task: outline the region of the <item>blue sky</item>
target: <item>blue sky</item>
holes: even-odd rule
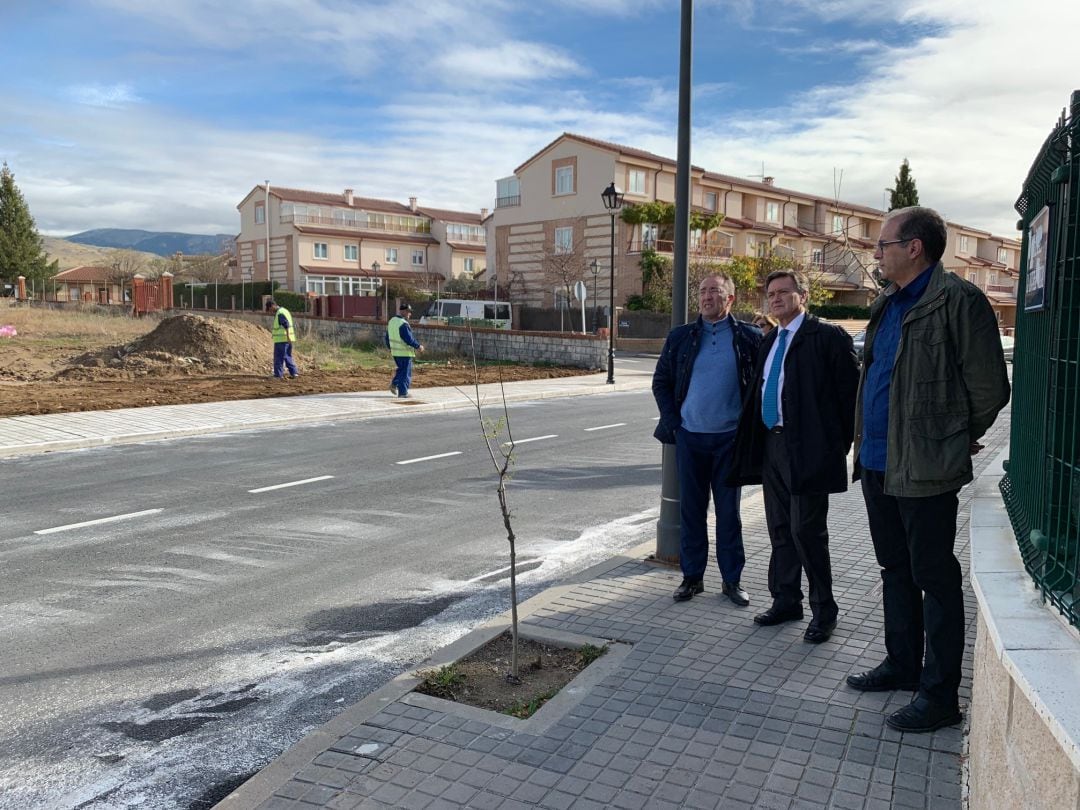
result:
[[[231,234],[240,228],[235,206],[257,182],[334,192],[350,187],[360,194],[470,211],[493,206],[494,183],[565,130],[676,157],[679,0],[174,0],[84,0],[77,2],[6,0],[0,65],[0,159],[8,162],[43,234],[66,235],[98,226]],[[954,221],[1013,237],[1017,215],[1012,207],[1035,154],[1080,79],[1080,4],[1074,0],[814,0],[698,0],[695,4],[693,162],[711,170],[739,176],[774,175],[779,186],[879,207],[903,157],[909,158],[923,200]]]

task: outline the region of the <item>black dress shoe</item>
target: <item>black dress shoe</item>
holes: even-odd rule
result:
[[[728,597],[732,602],[738,606],[749,606],[749,597],[747,592],[742,589],[739,582],[730,583],[724,582],[722,586],[722,593]]]
[[[848,676],[846,680],[848,685],[858,690],[870,692],[883,691],[914,691],[918,689],[919,681],[918,677],[909,677],[897,671],[891,661],[887,659],[883,663],[871,670]]]
[[[696,594],[704,593],[703,580],[692,580],[684,578],[681,584],[674,592],[673,597],[674,601],[686,601],[692,598]]]
[[[774,605],[764,612],[755,616],[753,620],[756,624],[763,626],[771,626],[790,621],[795,621],[803,619],[803,610],[801,605],[795,605],[784,607],[779,607]]]
[[[829,622],[819,622],[815,619],[810,622],[804,634],[804,640],[809,643],[819,644],[829,640],[838,623],[834,620]]]
[[[885,721],[889,726],[902,732],[913,733],[925,733],[960,723],[963,717],[956,705],[940,705],[919,695],[908,705],[889,716]]]

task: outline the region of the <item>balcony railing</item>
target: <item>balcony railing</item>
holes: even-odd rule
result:
[[[495,208],[501,208],[519,206],[521,203],[521,195],[514,195],[512,196],[500,197],[496,199]]]
[[[481,245],[486,245],[486,234],[468,234],[468,235],[448,233],[446,237],[448,241],[468,243],[473,243]]]
[[[1013,294],[1015,293],[1015,289],[1013,285],[1009,284],[1005,285],[997,284],[988,284],[986,288],[987,292],[993,292]]]
[[[407,225],[389,222],[377,223],[370,223],[366,220],[346,220],[333,217],[303,214],[283,214],[280,220],[282,224],[310,225],[357,230],[365,230],[392,233],[410,233],[425,234],[430,233],[430,224],[426,222],[415,225]]]
[[[658,239],[632,239],[628,242],[627,253],[639,253],[644,249],[652,249],[659,253],[674,253],[674,241]],[[725,245],[691,245],[688,250],[690,255],[697,257],[730,258],[732,254],[732,247]]]

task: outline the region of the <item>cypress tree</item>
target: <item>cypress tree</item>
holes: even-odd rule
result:
[[[914,178],[910,171],[909,161],[905,158],[900,166],[899,173],[895,179],[894,188],[890,190],[890,203],[889,210],[919,205],[919,197]]]
[[[5,161],[0,169],[0,280],[13,283],[20,274],[29,279],[45,279],[58,272],[58,262],[49,263],[43,245],[43,241],[37,230],[36,225],[22,194],[14,182],[14,176]]]

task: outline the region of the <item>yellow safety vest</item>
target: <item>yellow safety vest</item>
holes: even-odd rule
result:
[[[403,324],[407,323],[406,319],[399,316],[395,316],[389,320],[387,331],[390,344],[390,349],[392,356],[411,357],[415,357],[415,352],[414,348],[403,341],[400,336],[400,329]]]
[[[291,312],[284,307],[280,307],[273,315],[272,335],[274,343],[290,343],[295,342],[295,334]],[[287,327],[282,327],[279,320],[279,315],[284,315],[288,324]]]

